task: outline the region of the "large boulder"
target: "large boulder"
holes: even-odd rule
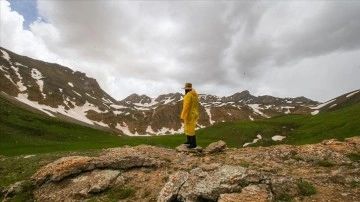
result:
[[[161,191],[159,196],[158,201],[170,201],[176,198],[176,200],[191,202],[194,202],[202,200],[209,200],[216,201],[221,194],[226,193],[239,192],[241,189],[241,185],[244,181],[246,177],[246,169],[242,167],[238,166],[230,166],[226,165],[222,166],[215,170],[210,172],[205,172],[199,168],[193,169],[187,174],[184,172],[178,172],[171,176],[170,176],[169,180]],[[184,182],[179,180],[182,176],[186,176]]]
[[[36,197],[39,201],[64,201],[64,199],[71,201],[80,201],[88,197],[92,194],[98,193],[104,191],[115,184],[121,180],[117,180],[120,174],[120,170],[99,170],[97,169],[90,172],[86,172],[79,175],[71,179],[70,178],[57,183],[49,183],[45,184],[38,189],[34,193]]]
[[[153,167],[160,166],[164,162],[155,158],[149,157],[138,152],[132,148],[114,148],[110,149],[104,150],[100,156],[96,157],[76,156],[64,157],[57,160],[56,161],[45,166],[36,172],[31,178],[38,186],[46,182],[59,181],[66,177],[84,172],[93,170],[97,168],[103,169],[107,168],[120,169],[126,169],[136,167]]]
[[[205,148],[205,152],[208,153],[215,153],[223,151],[227,148],[227,144],[224,141],[220,140],[221,141],[214,142],[210,144]]]
[[[271,191],[268,185],[260,184],[258,185],[250,185],[246,187],[242,188],[241,193],[239,193],[221,194],[218,200],[218,202],[246,202],[250,201],[263,202],[267,202],[271,201],[272,197]]]
[[[48,181],[59,181],[66,177],[70,175],[78,174],[82,172],[87,170],[91,170],[95,168],[94,164],[90,161],[93,159],[89,157],[79,156],[71,156],[69,157],[64,157],[57,160],[43,167],[34,174],[31,178],[36,183],[34,184],[40,185]]]

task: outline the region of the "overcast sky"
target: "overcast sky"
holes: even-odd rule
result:
[[[133,93],[144,94],[153,97],[166,93],[181,92],[185,82],[192,82],[194,87],[199,93],[226,96],[248,89],[252,95],[271,95],[279,97],[292,97],[303,96],[322,102],[360,88],[360,1],[190,1],[134,1],[100,0],[1,0],[1,28],[0,38],[1,46],[16,53],[49,62],[58,63],[77,71],[83,72],[97,80],[102,88],[116,99],[120,100]]]

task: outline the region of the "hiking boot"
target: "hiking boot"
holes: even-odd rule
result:
[[[198,147],[195,145],[188,145],[187,148],[190,149],[196,149]]]
[[[182,144],[186,146],[190,145],[190,137],[189,136],[185,136],[187,137],[187,141],[184,143]]]

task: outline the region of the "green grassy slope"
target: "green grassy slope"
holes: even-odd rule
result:
[[[96,149],[120,146],[123,145],[135,145],[140,143],[144,143],[144,140],[127,137],[120,137],[107,132],[75,124],[57,120],[57,119],[29,111],[21,107],[16,103],[10,101],[0,96],[0,155],[11,155],[39,153],[58,151],[81,150]]]
[[[132,145],[147,144],[173,148],[185,141],[184,135],[178,135],[151,137],[122,137],[106,132],[95,129],[58,120],[54,118],[35,113],[18,106],[18,104],[10,101],[0,96],[0,155],[13,156],[15,155],[54,152],[61,151],[80,151],[98,149],[128,145]],[[347,137],[360,136],[360,104],[353,104],[337,110],[327,112],[314,116],[292,115],[287,115],[259,121],[245,121],[222,123],[203,129],[197,131],[198,144],[203,147],[214,141],[223,140],[227,143],[229,147],[242,147],[244,143],[253,141],[257,134],[261,135],[263,139],[250,146],[267,146],[277,144],[294,144],[296,145],[320,142],[325,139],[335,138],[342,140]],[[271,140],[273,135],[281,135],[288,137],[279,143]]]
[[[255,139],[257,134],[260,134],[263,138],[257,143],[250,146],[266,146],[278,144],[289,144],[296,145],[318,143],[325,139],[336,139],[343,140],[348,137],[360,136],[360,104],[355,104],[337,110],[331,111],[314,116],[294,115],[286,115],[260,121],[252,122],[238,122],[224,123],[204,129],[198,131],[199,138],[202,138],[204,142],[208,143],[220,139],[225,140],[229,146],[236,147],[241,147],[246,142],[251,142]],[[276,142],[270,139],[277,134],[288,137],[282,141]]]

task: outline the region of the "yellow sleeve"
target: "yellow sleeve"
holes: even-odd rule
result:
[[[183,105],[183,109],[181,115],[181,119],[185,120],[188,116],[190,109],[190,96],[184,96]]]

